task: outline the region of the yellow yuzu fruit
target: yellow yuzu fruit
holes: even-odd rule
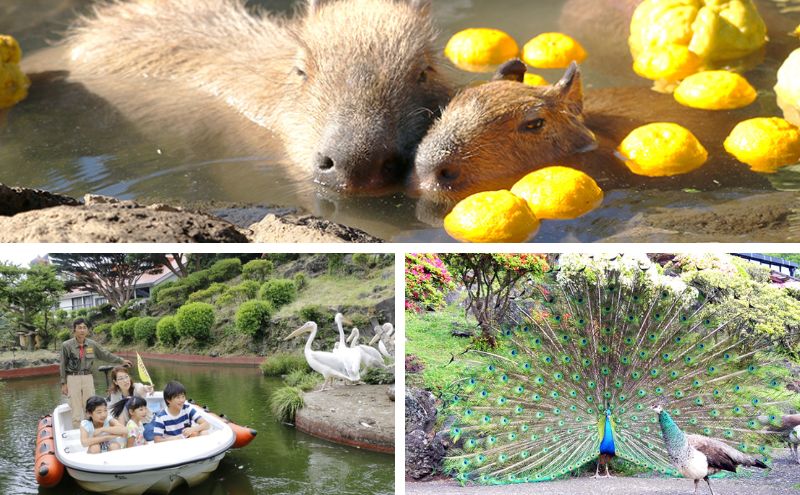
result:
[[[603,192],[592,178],[579,170],[562,166],[550,166],[530,173],[521,179],[511,188],[511,192],[517,196],[524,199],[536,217],[540,219],[573,219],[585,214],[599,206],[603,199]]]
[[[469,242],[524,242],[534,235],[538,231],[539,221],[533,214],[525,201],[506,190],[475,193],[460,201],[444,219],[444,228],[449,235],[458,240]]]
[[[692,133],[684,127],[674,123],[651,123],[635,129],[623,140],[618,149],[619,153],[624,157],[625,163],[631,171],[639,175],[654,177],[669,176],[686,173],[696,169],[703,165],[708,157],[707,151]]]

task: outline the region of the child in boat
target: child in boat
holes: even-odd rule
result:
[[[124,437],[126,433],[126,429],[115,419],[109,416],[108,412],[107,403],[103,397],[96,396],[92,396],[87,400],[85,410],[89,417],[80,423],[80,436],[81,444],[86,447],[88,453],[98,453],[120,449],[121,445],[117,440]]]
[[[121,366],[117,366],[112,369],[111,374],[111,385],[108,390],[109,396],[108,402],[111,407],[111,415],[122,424],[127,425],[129,418],[127,411],[126,402],[130,397],[137,396],[144,398],[152,394],[153,390],[152,386],[132,381],[128,368]],[[153,413],[148,409],[147,414],[143,422],[145,431],[144,438],[148,441],[153,440]]]
[[[164,410],[158,412],[154,418],[154,442],[159,442],[176,440],[206,434],[210,424],[196,410],[186,403],[186,391],[183,385],[176,381],[170,381],[165,387],[163,393],[164,400],[167,406]]]
[[[127,431],[127,447],[133,447],[147,444],[144,434],[145,429],[143,422],[150,412],[147,406],[146,400],[138,396],[134,396],[126,399],[126,407],[129,419],[126,425]]]

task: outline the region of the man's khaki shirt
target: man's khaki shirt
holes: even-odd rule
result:
[[[123,358],[115,355],[106,350],[96,342],[88,338],[84,339],[84,358],[80,359],[80,351],[77,339],[73,338],[62,343],[60,366],[60,375],[62,384],[66,384],[66,375],[71,374],[87,374],[91,373],[94,359],[115,363],[123,363]]]

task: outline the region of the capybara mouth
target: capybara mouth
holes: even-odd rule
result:
[[[398,155],[393,155],[386,159],[376,168],[365,173],[356,173],[346,177],[323,178],[319,176],[315,177],[314,182],[320,185],[343,195],[354,196],[381,196],[402,190],[410,166],[409,162]]]

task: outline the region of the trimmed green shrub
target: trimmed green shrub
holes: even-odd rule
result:
[[[133,319],[117,321],[112,325],[111,330],[112,337],[116,340],[122,343],[128,343],[132,341],[134,336],[134,332],[135,318]]]
[[[274,266],[273,262],[267,259],[260,259],[256,260],[253,260],[245,264],[242,268],[242,274],[244,278],[250,280],[265,281],[273,271]]]
[[[183,287],[186,294],[188,294],[208,287],[211,283],[208,270],[200,270],[192,273],[187,276],[176,285]]]
[[[56,322],[58,324],[66,323],[69,316],[69,312],[66,310],[62,309],[59,309],[55,311]]]
[[[335,315],[329,310],[320,305],[308,305],[301,308],[298,313],[302,321],[313,321],[320,327],[333,322]]]
[[[112,324],[111,333],[112,337],[116,340],[122,340],[123,338],[125,322],[123,319]]]
[[[362,268],[368,268],[370,261],[369,255],[365,253],[354,253],[352,256],[352,263],[356,266]]]
[[[157,294],[155,301],[160,307],[176,308],[184,304],[187,298],[187,292],[186,288],[180,285],[174,285],[160,290]]]
[[[247,280],[237,285],[229,287],[227,291],[223,295],[219,297],[217,301],[219,305],[228,304],[235,302],[243,302],[257,297],[261,284],[254,280]]]
[[[221,282],[229,280],[241,274],[242,272],[242,263],[240,259],[236,258],[229,258],[220,260],[215,263],[207,270],[209,279],[212,282]]]
[[[142,342],[149,346],[153,344],[156,337],[157,323],[158,319],[154,317],[142,317],[135,323],[134,330],[134,336],[137,342]]]
[[[268,357],[263,361],[260,367],[264,375],[269,376],[278,376],[286,374],[298,369],[305,370],[310,370],[306,361],[304,354],[300,353],[292,353],[280,351]]]
[[[305,274],[301,272],[299,272],[295,274],[293,279],[296,287],[298,291],[299,291],[303,289],[307,286],[307,280]]]
[[[253,300],[243,303],[238,309],[235,316],[235,322],[237,330],[241,333],[247,335],[254,336],[260,333],[269,323],[274,310],[272,304],[267,301]]]
[[[139,317],[133,317],[128,319],[124,323],[124,333],[123,342],[129,343],[133,341],[135,337],[135,329],[136,325],[141,318]]]
[[[210,337],[210,332],[215,320],[214,310],[213,306],[207,303],[199,302],[193,302],[180,307],[176,314],[176,321],[178,333],[181,337],[192,337],[201,342],[207,341]]]
[[[67,328],[63,328],[65,329],[59,330],[56,334],[57,343],[58,342],[62,342],[68,340],[73,337],[72,336],[72,332]]]
[[[188,298],[188,302],[193,302],[211,299],[215,295],[224,293],[228,287],[226,284],[216,282],[211,284],[208,288],[197,291],[190,294]]]
[[[296,387],[284,387],[275,391],[270,398],[270,408],[275,417],[280,421],[285,422],[293,422],[295,417],[296,411],[304,406],[303,391]]]
[[[99,335],[109,334],[112,327],[112,323],[103,323],[97,325],[93,327],[93,330],[94,334]]]
[[[297,293],[295,285],[293,281],[288,279],[273,279],[265,282],[261,287],[259,294],[259,298],[265,300],[270,301],[276,308],[288,304],[296,298]]]
[[[177,327],[176,316],[165,316],[159,320],[156,326],[156,335],[159,342],[163,345],[174,345],[177,343],[179,336]]]

